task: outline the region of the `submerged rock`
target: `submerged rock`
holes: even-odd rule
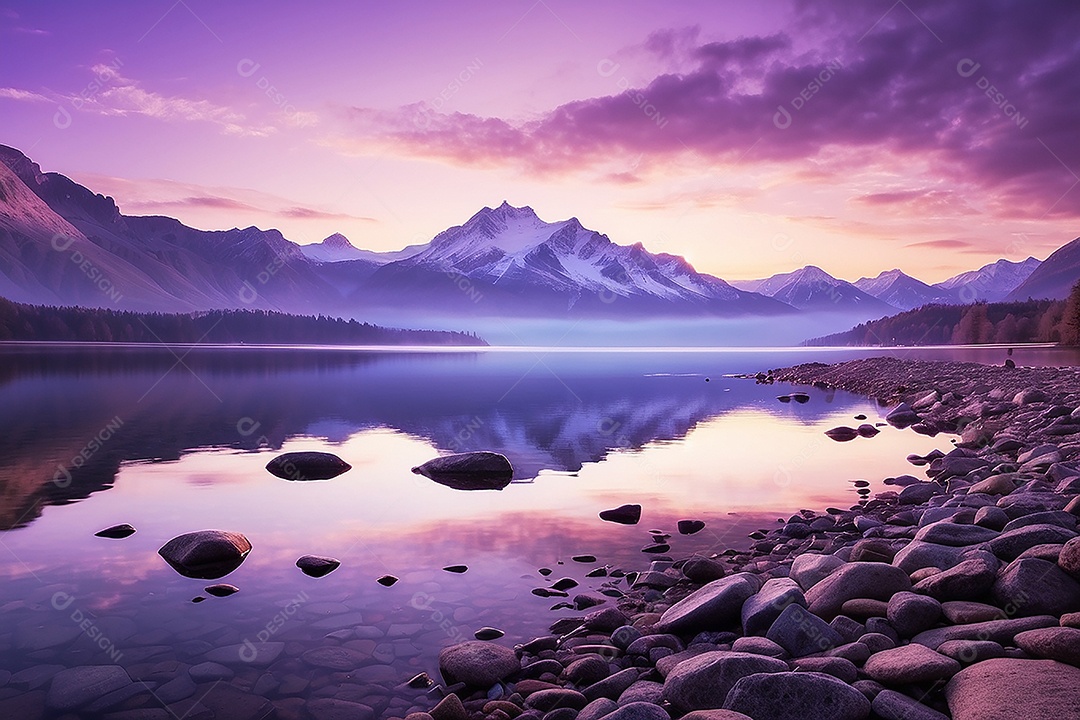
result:
[[[460,490],[501,490],[511,482],[513,475],[513,467],[505,456],[497,453],[484,451],[456,454],[435,458],[412,469],[413,473],[421,475],[443,485]]]
[[[283,454],[273,459],[266,465],[266,469],[272,474],[280,478],[291,481],[302,481],[325,480],[333,478],[351,469],[350,465],[334,454],[322,452],[293,452]]]
[[[177,536],[160,548],[158,552],[178,573],[187,577],[198,579],[217,579],[230,573],[240,566],[252,548],[250,543],[245,536],[239,533],[217,530],[203,530]]]

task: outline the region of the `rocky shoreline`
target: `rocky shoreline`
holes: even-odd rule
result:
[[[656,557],[646,570],[626,574],[627,589],[587,615],[555,621],[549,634],[510,648],[492,642],[472,641],[445,648],[439,659],[445,687],[435,686],[431,712],[413,712],[406,720],[673,720],[822,720],[1080,719],[1080,368],[1035,368],[871,358],[831,365],[806,364],[756,375],[758,383],[783,382],[866,394],[890,406],[889,423],[928,435],[950,433],[951,451],[909,456],[914,474],[885,479],[895,489],[868,496],[850,509],[801,510],[772,529],[755,533],[748,551],[727,550],[714,557]],[[852,429],[829,437],[851,440],[864,434]]]

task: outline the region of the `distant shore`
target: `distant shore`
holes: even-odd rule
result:
[[[833,364],[809,363],[758,374],[757,382],[780,382],[865,394],[889,406],[888,423],[928,435],[950,433],[951,451],[909,456],[914,474],[884,480],[893,487],[848,509],[801,510],[775,527],[757,532],[749,551],[725,550],[711,557],[656,557],[646,570],[629,573],[620,596],[577,618],[563,618],[552,624],[552,634],[516,645],[514,656],[476,641],[445,650],[439,661],[444,679],[457,680],[434,709],[417,707],[409,720],[516,717],[531,720],[620,720],[721,717],[696,711],[728,709],[724,718],[813,718],[829,707],[829,718],[864,720],[870,718],[941,719],[1073,717],[1080,704],[1080,441],[1080,368],[1031,368],[876,357]],[[850,436],[856,442],[872,442],[872,424]],[[482,665],[488,674],[468,675]]]

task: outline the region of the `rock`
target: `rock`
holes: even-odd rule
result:
[[[655,631],[661,633],[678,633],[725,629],[738,621],[743,603],[759,589],[759,579],[751,573],[739,573],[709,583],[666,610],[655,626]]]
[[[844,601],[856,598],[865,598],[887,600],[895,593],[911,589],[911,583],[906,572],[897,567],[880,563],[846,563],[807,591],[806,598],[810,612],[829,621],[839,613]]]
[[[901,505],[918,505],[926,503],[937,494],[941,492],[942,488],[934,483],[919,483],[906,486],[899,494],[898,500]]]
[[[726,570],[721,562],[698,555],[694,555],[687,559],[680,569],[683,575],[695,583],[708,583],[726,576]]]
[[[904,694],[885,688],[874,697],[871,706],[874,716],[889,720],[949,720],[948,716],[933,709]]]
[[[728,693],[738,680],[750,675],[764,673],[782,673],[788,670],[788,663],[766,656],[726,651],[714,651],[704,653],[679,664],[668,674],[663,686],[663,698],[681,711],[688,712],[693,710],[714,709],[723,705]]]
[[[1051,399],[1045,392],[1037,388],[1027,388],[1019,392],[1013,397],[1012,402],[1017,405],[1027,405],[1035,403],[1047,402]]]
[[[885,417],[886,422],[895,427],[902,428],[908,427],[920,421],[920,416],[906,403],[900,403],[889,412]]]
[[[336,477],[351,469],[350,465],[334,454],[321,452],[292,452],[280,455],[271,460],[266,466],[266,470],[277,477],[291,481],[303,481],[326,480]]]
[[[1002,530],[1006,524],[1010,521],[1008,514],[1003,510],[993,505],[980,507],[974,519],[974,524],[996,530]]]
[[[1000,535],[998,531],[975,525],[967,525],[944,521],[940,521],[925,526],[916,534],[914,540],[949,546],[963,546],[974,545],[993,540]]]
[[[440,484],[459,490],[501,490],[509,484],[513,477],[513,468],[508,459],[500,454],[486,451],[456,454],[435,458],[419,466],[412,468],[412,472],[426,477]]]
[[[137,531],[131,524],[123,523],[106,528],[95,533],[95,536],[114,539],[122,539],[128,537]]]
[[[1014,636],[1023,631],[1058,625],[1057,618],[1050,616],[1036,616],[1034,617],[1005,619],[930,629],[917,635],[912,639],[912,643],[922,644],[932,649],[937,649],[945,642],[953,640],[989,640],[1004,645],[1012,645]]]
[[[1080,666],[1080,629],[1068,627],[1048,627],[1018,633],[1014,639],[1017,646],[1033,657],[1054,660],[1076,666]]]
[[[984,597],[992,588],[997,577],[998,564],[995,559],[983,557],[975,557],[961,562],[949,569],[919,581],[914,587],[915,592],[923,593],[940,601],[976,600]]]
[[[474,637],[478,640],[483,641],[488,641],[497,639],[505,635],[504,631],[490,627],[482,627],[474,633]]]
[[[938,652],[954,659],[963,664],[967,665],[989,659],[1004,657],[1004,649],[999,643],[988,640],[951,640],[943,643],[937,648]]]
[[[778,644],[773,641],[763,637],[751,636],[747,636],[736,639],[731,648],[732,652],[742,652],[783,659],[788,658],[788,652]]]
[[[563,674],[566,679],[578,686],[587,686],[605,679],[609,674],[608,661],[598,656],[591,656],[582,658],[571,663],[567,666]]]
[[[638,680],[625,690],[617,699],[617,703],[621,706],[635,702],[649,702],[659,705],[662,699],[663,687],[662,683],[645,680]]]
[[[442,568],[444,571],[449,572],[456,574],[462,574],[468,571],[468,565],[457,564],[455,565],[449,565]],[[574,584],[567,587],[574,587],[576,584],[576,582]],[[555,588],[558,589],[568,589],[566,588]]]
[[[1057,562],[1061,569],[1075,579],[1080,580],[1080,538],[1074,538],[1065,543],[1059,554]]]
[[[949,569],[961,562],[969,552],[969,548],[913,540],[894,556],[892,564],[910,574],[920,569],[930,567],[941,569]]]
[[[220,664],[213,662],[204,662],[192,666],[188,671],[189,676],[196,682],[211,682],[219,680],[226,680],[232,678],[234,674],[232,670]]]
[[[239,588],[233,585],[226,583],[218,583],[204,588],[205,592],[215,597],[226,597],[239,592]]]
[[[309,649],[301,655],[301,659],[310,666],[338,671],[350,671],[368,662],[368,657],[362,653],[344,646],[325,646]]]
[[[633,504],[627,504],[616,508],[602,511],[599,513],[599,517],[603,520],[620,524],[629,525],[635,525],[640,521],[641,511],[641,505]]]
[[[1020,556],[1025,550],[1037,545],[1054,543],[1063,544],[1076,537],[1076,532],[1051,524],[1035,524],[1014,529],[1003,533],[989,543],[991,551],[1000,558],[1007,560],[1013,560]]]
[[[700,520],[681,520],[677,522],[678,533],[685,535],[692,535],[699,532],[705,528],[705,522]]]
[[[432,710],[430,714],[433,720],[468,720],[469,715],[459,697],[454,693],[450,693],[443,698]]]
[[[991,476],[981,481],[976,483],[969,488],[969,493],[984,493],[992,495],[1006,495],[1012,492],[1016,489],[1016,484],[1015,479],[1017,475],[1013,473],[1005,473]]]
[[[641,673],[641,669],[631,667],[612,674],[607,677],[584,688],[581,692],[591,701],[601,698],[616,700],[630,687],[638,680]]]
[[[866,720],[870,712],[870,702],[861,692],[832,676],[813,672],[765,673],[750,675],[739,680],[731,690],[723,704],[724,709],[734,710],[750,717],[772,720],[806,720],[810,718],[827,718],[831,720]]]
[[[1004,619],[1005,615],[1000,608],[989,604],[967,601],[947,601],[942,604],[942,611],[949,623],[956,624],[966,624],[1000,619]]]
[[[845,426],[839,426],[826,431],[825,430],[825,435],[831,439],[838,442],[847,442],[859,437],[859,432],[853,428]]]
[[[589,703],[583,694],[574,690],[563,688],[555,688],[542,690],[529,694],[525,701],[525,707],[534,708],[546,713],[554,709],[567,707],[579,710],[585,707]]]
[[[867,424],[860,424],[856,430],[859,436],[867,438],[873,437],[880,433],[880,430],[873,425]]]
[[[887,608],[887,618],[889,622],[901,638],[909,638],[934,626],[941,616],[941,604],[935,599],[909,592],[901,592],[896,594],[889,600]]]
[[[630,621],[626,615],[616,608],[612,607],[609,607],[594,611],[586,615],[583,620],[583,624],[587,629],[598,632],[611,633],[622,627],[629,625]]]
[[[716,709],[710,710],[700,710],[689,713],[683,716],[680,720],[753,720],[741,713],[730,710]]]
[[[810,400],[810,396],[808,394],[800,392],[796,392],[791,394],[792,399],[799,403],[804,404]]]
[[[384,586],[389,587],[397,583],[400,579],[395,576],[388,574],[380,577],[375,581]]]
[[[662,708],[659,705],[648,702],[631,702],[623,705],[610,714],[605,716],[605,720],[670,720],[670,715]]]
[[[133,681],[124,668],[118,665],[75,666],[62,670],[53,676],[45,701],[49,708],[59,711],[75,710],[86,705],[100,697],[130,685]]]
[[[1052,563],[1034,558],[1017,559],[1004,569],[993,586],[992,593],[997,603],[1013,614],[1024,616],[1041,615],[1059,616],[1080,607],[1080,584]]]
[[[619,707],[613,699],[606,697],[598,697],[585,706],[577,715],[576,720],[599,720],[603,717],[608,715]]]
[[[869,677],[886,685],[901,685],[935,681],[948,678],[960,671],[961,667],[957,661],[918,643],[913,643],[908,645],[876,653],[865,663],[863,670]]]
[[[1031,660],[1002,658],[980,662],[961,671],[947,685],[945,692],[953,720],[1033,720],[1037,718],[1060,719],[1076,717],[1076,708],[1080,707],[1080,669],[1050,660]]]
[[[838,568],[846,563],[834,555],[825,555],[806,553],[797,556],[792,563],[789,576],[799,584],[804,591],[808,590]]]
[[[304,555],[299,558],[295,564],[306,575],[316,578],[322,577],[337,569],[340,565],[340,561],[333,558],[308,555]]]
[[[837,657],[806,657],[794,660],[792,664],[797,671],[822,673],[830,675],[850,684],[857,680],[858,674],[856,666],[848,659]]]
[[[252,548],[250,543],[245,536],[239,533],[217,530],[205,530],[185,534],[175,537],[159,549],[158,553],[179,573],[187,577],[199,579],[217,579],[230,573],[240,566]]]
[[[440,670],[448,683],[463,682],[467,685],[479,688],[487,688],[509,676],[520,669],[520,664],[513,650],[502,646],[480,641],[468,641],[442,649],[439,655]]]
[[[760,591],[751,597],[743,604],[741,612],[741,622],[745,635],[764,635],[786,607],[793,603],[806,607],[806,601],[802,590],[797,582],[789,578],[774,578],[765,582]]]
[[[832,627],[819,617],[798,604],[792,604],[783,610],[767,631],[766,638],[780,645],[794,658],[827,651],[844,644],[844,638]]]

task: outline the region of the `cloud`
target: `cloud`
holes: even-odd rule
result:
[[[39,93],[16,88],[6,87],[0,87],[0,98],[8,99],[25,102],[38,103],[48,103],[53,101],[49,98]]]
[[[878,0],[855,4],[838,0],[800,3],[801,13],[787,32],[702,43],[693,33],[657,33],[648,42],[655,55],[679,58],[689,69],[659,75],[638,87],[618,86],[613,94],[569,102],[528,121],[437,111],[422,103],[389,110],[350,108],[346,113],[350,134],[339,141],[355,151],[388,153],[470,166],[510,168],[551,175],[590,172],[604,178],[613,159],[643,154],[642,171],[679,161],[713,168],[776,162],[795,168],[839,154],[848,158],[850,172],[877,156],[892,156],[926,168],[927,180],[957,184],[997,216],[1017,218],[1080,217],[1080,143],[1076,143],[1076,118],[1080,116],[1080,44],[1080,16],[1066,0],[1048,0],[1037,13],[1022,4],[999,0],[976,4]],[[971,212],[968,201],[928,195],[910,200],[960,214]],[[832,178],[843,182],[846,168],[834,166]],[[805,37],[813,37],[815,50],[806,50]]]
[[[910,248],[923,248],[946,249],[965,249],[973,247],[973,244],[969,242],[955,239],[940,239],[907,244],[904,247]]]
[[[75,179],[98,192],[115,197],[123,212],[130,214],[172,213],[185,210],[216,210],[292,220],[339,220],[377,223],[375,218],[297,204],[294,200],[268,193],[241,188],[206,186],[159,179],[137,180],[90,174],[84,174]]]

